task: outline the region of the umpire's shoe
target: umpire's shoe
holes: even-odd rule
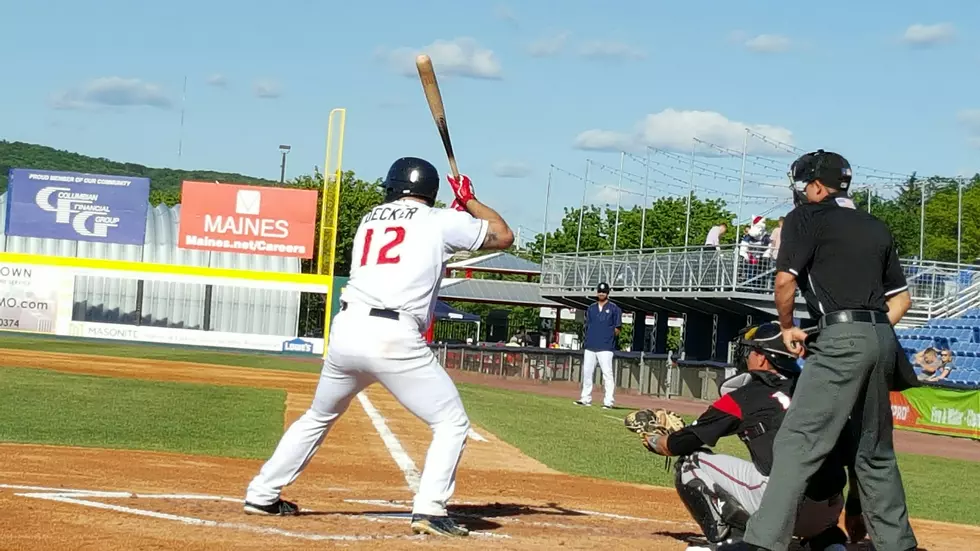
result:
[[[278,499],[270,505],[260,505],[252,503],[246,501],[244,507],[245,514],[255,515],[276,516],[290,516],[297,515],[299,510],[297,504],[280,499]]]
[[[468,536],[469,532],[466,528],[458,525],[448,516],[433,516],[429,515],[413,514],[411,524],[411,528],[415,534],[427,534],[437,536],[455,536],[457,537]]]

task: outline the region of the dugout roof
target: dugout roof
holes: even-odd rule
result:
[[[540,287],[539,283],[492,280],[484,279],[454,279],[448,278],[443,280],[438,299],[445,300],[452,300],[522,306],[543,307],[565,307],[559,303],[542,297],[540,293]]]
[[[447,264],[447,269],[454,270],[470,270],[483,272],[506,273],[540,275],[541,271],[541,265],[505,252],[501,251],[476,257]]]

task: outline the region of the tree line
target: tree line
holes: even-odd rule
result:
[[[612,250],[615,239],[617,249],[628,249],[684,246],[685,237],[687,198],[657,197],[644,209],[640,206],[619,209],[619,230],[616,236],[617,209],[587,205],[583,211],[578,207],[566,207],[556,226],[547,233],[547,253],[586,251]],[[956,262],[958,200],[961,183],[955,179],[943,177],[919,178],[913,175],[890,197],[863,190],[851,194],[859,208],[866,211],[870,197],[872,214],[886,222],[893,232],[902,257],[919,256],[920,200],[925,195],[924,259]],[[278,182],[234,173],[156,168],[81,155],[34,144],[0,141],[0,192],[6,190],[8,169],[28,168],[148,177],[151,181],[150,203],[172,206],[180,202],[180,188],[182,180],[196,180],[279,186]],[[360,219],[369,209],[383,200],[382,179],[367,180],[359,178],[352,170],[342,173],[334,274],[348,276],[354,235]],[[691,198],[690,245],[702,245],[710,227],[725,221],[730,227],[722,242],[734,243],[736,239],[734,228],[735,212],[724,199],[699,197],[695,195]],[[962,228],[961,259],[966,264],[976,263],[980,257],[980,174],[962,184]],[[520,328],[538,324],[537,308],[510,307],[511,322]],[[322,189],[323,174],[315,172],[289,179],[283,186],[301,189]],[[538,234],[526,248],[509,252],[540,262],[546,234]],[[459,309],[486,316],[491,307],[487,305],[453,303]],[[316,261],[303,261],[303,273],[316,273]],[[580,330],[577,322],[562,322],[563,329]],[[321,296],[320,304],[310,303],[308,308],[323,309]],[[315,243],[314,260],[321,253]],[[481,277],[507,277],[482,273]],[[319,206],[318,202],[317,236],[319,232]],[[322,319],[322,315],[307,317]]]

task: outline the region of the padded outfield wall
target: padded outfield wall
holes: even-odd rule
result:
[[[5,234],[8,194],[0,194],[0,250],[10,253],[126,261],[299,274],[300,258],[236,252],[218,252],[177,248],[181,205],[147,207],[145,239],[141,246],[62,239],[10,236]],[[144,327],[148,330],[201,330],[205,315],[206,284],[146,280],[142,283],[142,301],[137,301],[140,283],[133,278],[75,276],[72,303],[72,320],[77,328],[85,324],[112,324]],[[300,312],[300,291],[213,285],[210,305],[209,332],[282,336],[288,339],[297,334]],[[136,337],[124,340],[142,340]]]

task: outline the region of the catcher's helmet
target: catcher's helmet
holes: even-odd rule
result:
[[[826,187],[846,193],[852,180],[852,171],[849,162],[841,155],[820,149],[803,155],[793,162],[790,171],[792,181],[806,184],[815,180],[819,180]]]
[[[765,356],[774,369],[785,375],[792,376],[798,375],[801,370],[800,365],[796,357],[788,351],[782,339],[782,333],[777,323],[771,322],[748,327],[741,331],[737,339],[735,355],[736,368],[740,371],[747,371],[747,360],[751,351],[759,352]]]
[[[440,178],[438,171],[431,163],[422,159],[413,157],[404,157],[395,161],[389,169],[383,184],[385,191],[385,201],[391,201],[410,196],[424,199],[429,206],[433,205],[439,190]]]

